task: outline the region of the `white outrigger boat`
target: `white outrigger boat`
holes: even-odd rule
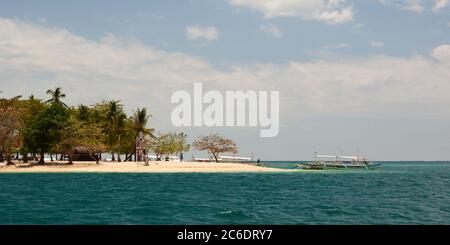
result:
[[[248,157],[229,156],[219,156],[217,160],[219,161],[217,162],[223,162],[234,163],[232,162],[241,163],[245,163],[252,162],[252,158]],[[214,157],[210,156],[209,158],[201,158],[193,157],[193,161],[196,162],[215,162],[215,161]]]
[[[297,167],[303,169],[314,169],[318,170],[325,169],[352,169],[356,168],[369,169],[377,167],[381,165],[381,163],[375,162],[371,162],[367,161],[364,156],[361,158],[356,156],[322,155],[318,155],[315,151],[314,156],[314,161],[306,163],[300,163],[296,164]]]

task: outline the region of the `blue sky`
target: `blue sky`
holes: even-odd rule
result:
[[[152,124],[160,130],[177,130],[170,126],[170,94],[177,89],[191,89],[193,81],[205,81],[207,87],[213,89],[272,89],[280,91],[281,123],[280,136],[272,139],[260,139],[254,128],[235,129],[219,128],[184,129],[194,137],[214,130],[236,139],[244,156],[252,152],[264,159],[309,159],[313,145],[329,154],[337,148],[351,155],[357,147],[375,159],[392,159],[397,160],[450,159],[450,116],[448,111],[450,84],[450,2],[443,0],[378,0],[362,1],[340,0],[259,0],[128,1],[125,5],[124,1],[16,1],[0,2],[0,89],[11,94],[35,94],[43,97],[47,88],[62,86],[67,91],[69,104],[96,103],[100,99],[113,99],[120,98],[127,107],[148,106],[154,115]]]
[[[69,30],[73,33],[89,39],[99,39],[109,33],[125,37],[134,37],[146,43],[169,51],[182,52],[200,56],[216,63],[253,62],[287,62],[291,60],[310,60],[315,58],[313,51],[328,46],[333,46],[344,43],[350,46],[334,52],[345,55],[367,56],[381,53],[389,55],[406,56],[416,53],[426,52],[450,39],[449,25],[450,19],[449,10],[444,8],[438,13],[432,11],[433,1],[423,1],[427,9],[420,13],[404,10],[397,6],[387,6],[375,1],[351,1],[354,11],[354,20],[343,24],[329,24],[318,21],[306,21],[300,18],[264,18],[263,14],[251,9],[234,7],[225,0],[157,1],[132,1],[126,4],[119,0],[107,1],[101,0],[72,2],[66,1],[19,1],[4,1],[0,10],[1,17],[15,18]],[[213,26],[218,28],[220,38],[203,46],[201,41],[189,42],[185,40],[185,28],[190,25]],[[277,26],[283,33],[283,38],[276,38],[261,31],[260,26],[271,24]],[[370,45],[371,41],[384,42],[383,49],[375,48]]]

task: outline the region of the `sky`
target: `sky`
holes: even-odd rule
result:
[[[374,160],[450,160],[450,1],[446,0],[276,0],[246,0],[126,1],[110,0],[50,1],[0,0],[0,96],[31,95],[46,99],[46,89],[61,86],[67,95],[66,101],[68,105],[92,104],[105,100],[120,99],[130,114],[136,107],[147,107],[153,115],[149,125],[159,131],[185,131],[191,140],[198,136],[216,132],[235,140],[240,150],[239,155],[271,160],[293,160],[312,159],[314,146],[322,154],[360,154]],[[202,82],[205,90],[249,90],[280,91],[280,131],[276,138],[259,138],[259,127],[174,127],[169,117],[174,106],[170,102],[171,93],[178,90],[192,91],[194,82]],[[184,156],[204,156],[204,153],[192,152]]]

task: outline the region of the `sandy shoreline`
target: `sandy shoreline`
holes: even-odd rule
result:
[[[228,173],[251,172],[285,172],[290,170],[256,166],[247,164],[233,163],[214,163],[192,162],[149,162],[149,166],[144,166],[143,163],[129,162],[101,162],[97,164],[94,162],[76,162],[72,165],[68,165],[64,163],[50,163],[46,165],[38,165],[28,166],[20,163],[15,166],[4,166],[4,164],[0,166],[0,173],[37,173],[41,172],[58,173],[75,173],[79,172],[86,173],[90,172],[119,173],[173,173],[182,172],[186,173],[190,172],[195,173]]]

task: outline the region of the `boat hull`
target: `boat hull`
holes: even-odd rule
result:
[[[331,163],[318,163],[312,162],[314,163],[296,164],[297,167],[301,169],[314,170],[323,170],[344,169],[372,169],[377,167],[381,165],[381,163],[372,162],[363,164],[351,164]]]

